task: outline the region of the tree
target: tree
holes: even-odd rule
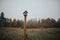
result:
[[[38,23],[36,19],[32,19],[27,22],[27,26],[30,28],[37,28],[38,27]]]
[[[45,20],[46,19],[41,19],[40,27],[41,25],[41,27],[45,27],[45,23],[46,25]]]
[[[6,27],[6,17],[5,19],[4,14],[5,13],[1,12],[0,21],[0,27]]]
[[[12,23],[12,27],[17,27],[17,23],[16,19],[13,19]]]
[[[52,24],[51,22],[52,26],[52,27],[56,27],[55,24],[56,24],[56,20],[52,18],[51,20]]]
[[[56,23],[56,27],[60,27],[60,17]]]
[[[17,27],[23,27],[24,23],[22,20],[17,20]]]
[[[52,28],[50,27],[55,27],[55,25],[56,21],[52,18],[53,19],[48,18],[46,19],[42,19],[41,22],[41,27],[47,27]]]
[[[38,23],[38,27],[41,27],[41,23],[39,18]]]
[[[9,27],[12,27],[12,19],[10,17],[8,24],[9,22]]]

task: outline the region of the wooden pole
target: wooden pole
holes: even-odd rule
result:
[[[26,28],[26,16],[24,16],[24,40],[27,40]]]

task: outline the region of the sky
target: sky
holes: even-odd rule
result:
[[[0,15],[2,11],[3,12],[4,12],[6,18],[14,18],[22,20],[21,19],[23,20],[24,18],[23,13],[26,9],[28,11],[27,20],[35,18],[38,19],[48,18],[52,18],[56,19],[60,18],[60,0],[0,0]]]

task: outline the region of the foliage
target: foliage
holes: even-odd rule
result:
[[[56,23],[56,27],[60,27],[60,17]]]
[[[31,28],[37,28],[38,27],[37,24],[38,26],[37,21],[36,19],[32,19],[27,22],[27,27],[29,28],[33,27]]]
[[[42,20],[38,19],[40,20],[32,19],[27,22],[27,26],[30,28],[41,28],[39,27],[50,28],[55,27],[56,23],[55,19],[51,18],[52,19],[48,18],[46,19],[40,19]]]
[[[40,28],[41,27],[46,28],[59,27],[60,27],[60,17],[57,22],[55,19],[51,18],[47,18],[45,19],[38,19],[40,20],[35,19],[31,19],[27,21],[27,27],[30,28]],[[23,28],[24,24],[24,21],[20,20],[13,19],[12,21],[11,17],[9,20],[9,18],[5,18],[4,15],[3,11],[2,13],[1,11],[0,22],[0,27],[19,27]]]

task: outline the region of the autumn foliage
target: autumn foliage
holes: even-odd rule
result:
[[[39,19],[37,20],[38,19],[33,19],[27,20],[27,28],[42,28],[40,27],[45,28],[51,28],[56,27],[60,27],[60,18],[57,19],[59,20],[56,20],[52,18],[47,18],[43,19]],[[24,26],[24,21],[22,20],[16,20],[15,18],[13,19],[9,18],[5,18],[4,15],[3,11],[2,13],[1,11],[0,22],[0,27],[19,27],[23,28]]]

